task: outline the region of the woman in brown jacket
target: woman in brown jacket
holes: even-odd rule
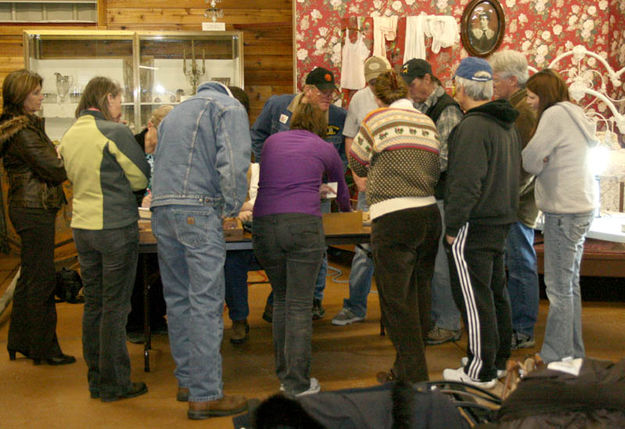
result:
[[[61,365],[75,362],[75,358],[62,353],[55,334],[57,318],[54,299],[55,279],[54,254],[56,212],[65,201],[61,183],[66,180],[66,172],[53,144],[44,132],[44,120],[34,115],[40,108],[43,97],[41,93],[42,77],[25,69],[9,73],[3,83],[3,112],[0,118],[0,152],[10,183],[8,195],[9,218],[21,239],[21,274],[15,289],[7,347],[10,359],[14,360],[18,352],[31,359],[37,365],[43,362],[53,365]]]

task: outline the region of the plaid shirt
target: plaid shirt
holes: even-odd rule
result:
[[[440,144],[440,156],[439,160],[440,170],[442,172],[447,170],[448,156],[448,137],[455,126],[462,120],[463,114],[461,110],[457,106],[453,105],[444,109],[435,125],[439,134]],[[423,103],[414,103],[415,108],[424,113],[437,102],[440,97],[445,94],[445,89],[438,84],[436,88]]]

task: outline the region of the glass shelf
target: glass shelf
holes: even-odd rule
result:
[[[27,68],[40,74],[44,79],[42,91],[45,97],[41,113],[46,119],[46,131],[53,140],[58,140],[73,123],[78,101],[88,81],[95,76],[106,76],[118,82],[122,88],[123,119],[136,134],[145,127],[154,109],[162,105],[174,105],[194,94],[197,84],[209,80],[218,80],[229,85],[244,86],[243,73],[243,47],[242,32],[143,32],[121,31],[57,30],[26,30],[24,34],[25,63]]]

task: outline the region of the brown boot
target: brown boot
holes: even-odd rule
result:
[[[189,407],[187,415],[189,419],[198,420],[206,419],[210,417],[227,416],[237,414],[247,410],[248,405],[246,397],[235,395],[231,396],[225,396],[217,400],[201,402],[189,402]]]
[[[189,397],[189,388],[183,387],[178,387],[177,395],[176,397],[177,401],[183,402],[187,402]]]
[[[249,325],[246,319],[243,320],[233,321],[232,328],[233,333],[229,341],[233,344],[242,344],[246,342],[248,338],[249,329]]]

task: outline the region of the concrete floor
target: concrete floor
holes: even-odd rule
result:
[[[61,367],[35,366],[25,358],[9,361],[6,351],[8,312],[0,319],[0,428],[137,428],[141,427],[164,428],[186,427],[193,425],[208,428],[232,428],[231,418],[216,418],[194,423],[186,418],[187,405],[175,400],[177,384],[173,374],[174,367],[166,336],[154,336],[151,358],[152,372],[143,372],[143,346],[127,343],[132,362],[132,380],[147,382],[149,393],[138,398],[109,403],[90,399],[86,381],[86,367],[82,359],[81,330],[82,305],[62,303],[57,305],[59,340],[64,352],[77,357],[78,363]],[[375,372],[389,369],[393,362],[394,350],[388,338],[379,336],[379,307],[377,293],[371,293],[369,299],[369,313],[365,322],[345,327],[334,327],[329,321],[340,309],[348,290],[346,281],[349,270],[349,258],[331,258],[331,265],[343,270],[338,283],[328,276],[325,303],[327,313],[324,319],[314,322],[312,375],[318,378],[324,390],[376,385]],[[265,398],[277,392],[279,384],[274,373],[271,326],[260,318],[270,288],[268,284],[251,284],[249,290],[251,332],[249,343],[235,347],[228,341],[230,322],[226,317],[224,339],[222,347],[224,391],[228,394],[242,394],[250,398]],[[584,301],[583,320],[585,342],[588,356],[616,361],[625,357],[625,303],[621,302]],[[459,342],[427,348],[427,358],[431,380],[440,379],[444,367],[458,367],[466,345],[466,333]],[[513,352],[513,358],[520,358],[540,349],[548,306],[546,301],[542,301],[536,330],[537,348]],[[14,264],[3,257],[0,261],[0,279],[6,284]],[[262,278],[260,273],[250,273],[250,280]],[[500,385],[494,391],[502,390]]]

